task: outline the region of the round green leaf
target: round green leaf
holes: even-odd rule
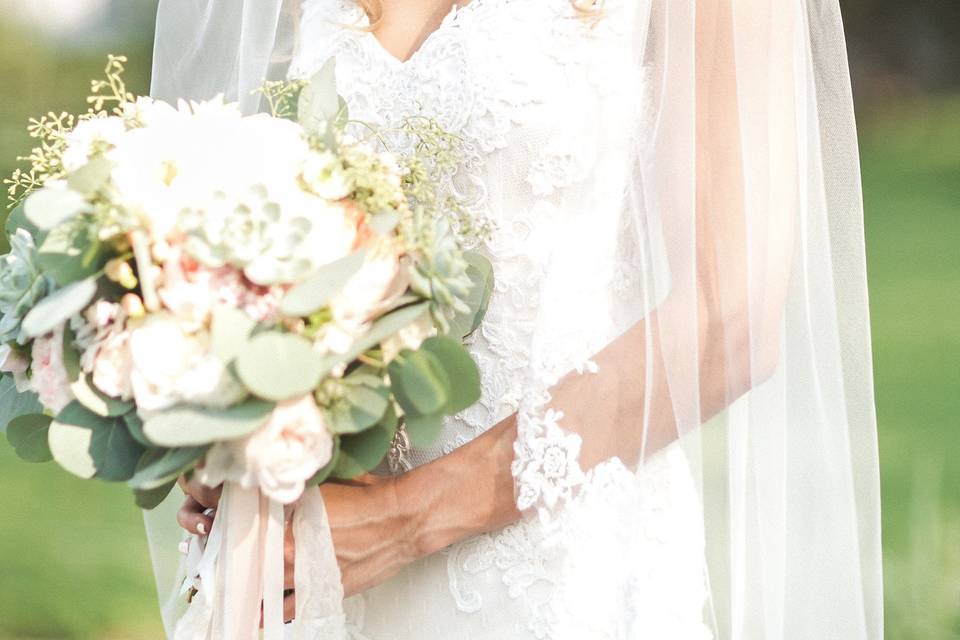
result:
[[[24,212],[28,220],[41,229],[48,230],[73,217],[90,209],[90,205],[83,195],[71,189],[47,187],[37,190],[27,198],[24,204]]]
[[[68,472],[85,479],[93,478],[97,470],[94,461],[89,451],[93,433],[92,429],[76,425],[65,424],[54,421],[50,426],[48,436],[49,447],[55,461]]]
[[[232,362],[245,348],[256,323],[247,313],[235,308],[221,305],[215,308],[212,315],[211,344],[212,351],[222,361],[226,363]]]
[[[155,488],[146,490],[134,489],[135,502],[139,508],[148,511],[154,509],[162,503],[176,484],[175,479]]]
[[[208,449],[207,447],[187,447],[183,448],[159,449],[146,450],[139,461],[133,477],[127,482],[129,486],[145,491],[155,489],[178,477],[195,466],[196,462],[201,459]]]
[[[360,269],[364,265],[365,253],[361,251],[349,255],[324,266],[295,286],[286,294],[281,302],[280,309],[283,314],[294,317],[306,317],[316,312],[326,305],[332,296],[341,290],[346,284]]]
[[[448,403],[450,384],[445,372],[437,357],[429,351],[421,350],[416,352],[405,351],[388,366],[391,387],[398,401],[407,413],[426,415],[437,413]]]
[[[406,414],[404,418],[404,423],[411,442],[416,447],[426,447],[432,445],[436,440],[442,430],[443,422],[443,414],[424,415]]]
[[[94,430],[93,436],[90,447],[90,453],[96,468],[96,477],[109,482],[120,482],[130,480],[145,449],[130,434],[122,418],[114,418],[100,428]]]
[[[144,425],[144,434],[149,441],[158,446],[165,447],[185,447],[206,445],[218,441],[236,439],[250,434],[265,423],[274,407],[273,403],[258,401],[250,401],[245,403],[225,408],[213,408],[185,405],[178,406],[152,415],[147,418]]]
[[[8,422],[20,415],[43,413],[43,408],[38,400],[38,396],[32,392],[18,392],[12,374],[5,374],[0,379],[0,416],[4,416],[0,423],[0,431],[6,431]]]
[[[51,461],[53,457],[48,444],[48,433],[52,419],[48,416],[41,414],[29,414],[16,417],[9,423],[6,434],[8,440],[13,447],[18,457],[28,462],[39,463]]]
[[[250,340],[244,352],[240,354],[236,361],[236,371],[242,383],[255,395],[269,400],[280,401],[309,393],[318,385],[325,371],[323,359],[313,349],[309,341],[297,335],[268,332],[258,335]]]
[[[335,467],[331,473],[333,477],[344,479],[352,479],[375,468],[383,459],[389,450],[396,429],[385,422],[358,434],[342,436],[340,442],[340,451]]]
[[[95,278],[89,277],[82,280],[72,283],[41,300],[26,316],[22,324],[22,329],[27,336],[35,338],[44,335],[72,316],[79,313],[90,304],[96,294],[97,287]]]
[[[70,385],[71,390],[78,401],[91,411],[103,417],[116,417],[127,413],[134,407],[133,403],[108,396],[93,386],[86,374],[81,374],[74,383]]]
[[[448,415],[454,415],[469,407],[479,400],[481,392],[481,383],[479,370],[472,358],[460,342],[447,336],[436,336],[427,340],[421,345],[420,349],[434,355],[444,372],[446,379],[450,382],[444,412]]]

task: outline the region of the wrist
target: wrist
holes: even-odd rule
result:
[[[430,555],[467,538],[501,528],[519,519],[520,515],[516,508],[511,467],[516,430],[516,416],[511,416],[471,442],[443,457],[395,478],[398,508],[408,526],[410,553],[416,559]]]

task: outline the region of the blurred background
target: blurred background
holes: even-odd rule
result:
[[[954,0],[843,0],[860,133],[882,470],[887,639],[960,640],[960,2]],[[18,461],[5,441],[0,438],[0,640],[25,639],[137,640],[162,638],[140,514],[124,487],[78,481],[53,465],[32,466]],[[0,0],[0,174],[7,176],[30,145],[24,127],[28,117],[50,110],[82,111],[88,80],[98,76],[109,52],[129,55],[128,78],[132,92],[147,93],[155,0]]]

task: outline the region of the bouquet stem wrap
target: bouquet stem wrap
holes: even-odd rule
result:
[[[307,639],[337,640],[343,637],[344,619],[342,606],[343,590],[324,503],[319,490],[307,490],[293,508],[293,533],[298,546],[295,569],[296,620],[285,626],[283,612],[285,506],[281,503],[270,499],[255,488],[246,488],[229,481],[224,488],[214,525],[202,554],[193,558],[190,574],[200,577],[199,590],[176,627],[174,640],[258,640],[262,610],[264,640]]]

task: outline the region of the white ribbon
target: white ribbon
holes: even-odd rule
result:
[[[283,616],[284,566],[284,505],[265,496],[257,489],[247,489],[229,481],[224,486],[213,528],[199,557],[194,552],[188,560],[186,591],[193,585],[193,576],[199,576],[199,590],[175,629],[174,640],[258,640],[262,610],[263,640],[340,640],[346,637],[341,578],[325,508],[320,491],[314,487],[306,491],[294,508],[293,531],[296,544],[295,574],[296,620],[285,626]],[[191,550],[202,548],[195,540]]]

